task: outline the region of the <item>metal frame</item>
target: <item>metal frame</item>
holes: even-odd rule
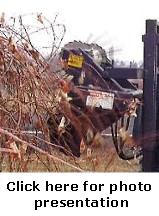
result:
[[[159,138],[158,140],[159,132],[159,76],[158,72],[159,62],[159,23],[155,20],[146,20],[146,31],[144,36],[143,34],[142,40],[144,44],[144,70],[131,68],[110,68],[106,69],[105,73],[108,77],[112,78],[123,79],[143,79],[143,104],[141,125],[142,129],[142,135],[141,142],[143,149],[142,172],[154,172],[159,171]]]
[[[158,158],[159,157],[158,150],[158,141],[157,134],[159,127],[157,114],[159,110],[159,103],[157,102],[158,96],[158,69],[159,45],[159,25],[157,21],[158,20],[146,20],[146,32],[144,36],[143,34],[144,50],[144,86],[143,93],[144,91],[143,99],[144,103],[143,112],[143,126],[142,124],[143,132],[143,160],[142,165],[143,171],[148,172],[158,171],[158,167],[159,165],[157,157]]]

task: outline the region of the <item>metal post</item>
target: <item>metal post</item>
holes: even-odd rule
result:
[[[143,37],[144,47],[144,87],[143,91],[144,93],[143,98],[144,102],[143,109],[143,138],[142,142],[143,146],[143,155],[142,170],[145,172],[152,172],[156,171],[156,153],[157,145],[156,135],[157,129],[157,66],[158,34],[158,25],[156,20],[146,20],[146,33]]]

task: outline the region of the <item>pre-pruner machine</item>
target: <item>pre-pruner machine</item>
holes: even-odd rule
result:
[[[113,62],[108,59],[105,51],[101,47],[96,44],[87,44],[77,41],[71,42],[64,46],[60,54],[63,70],[67,76],[71,77],[71,81],[68,85],[67,95],[72,112],[64,117],[61,110],[61,119],[57,125],[66,125],[65,130],[59,137],[55,131],[50,129],[51,138],[59,142],[66,150],[71,152],[74,156],[80,156],[82,142],[89,146],[94,145],[95,139],[99,142],[103,140],[98,134],[109,133],[112,135],[113,141],[116,151],[120,158],[127,160],[143,155],[142,162],[142,167],[143,171],[157,171],[159,166],[159,149],[158,145],[159,115],[159,95],[158,80],[159,52],[159,26],[156,20],[146,20],[146,32],[142,38],[144,45],[144,55],[143,68],[123,67],[114,67]],[[50,120],[48,122],[51,129],[56,125]]]

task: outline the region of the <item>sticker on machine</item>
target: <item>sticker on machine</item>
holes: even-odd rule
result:
[[[83,56],[75,55],[70,54],[68,60],[68,66],[74,66],[72,67],[82,68],[83,60],[84,60]]]
[[[114,102],[114,95],[113,93],[103,92],[99,91],[89,90],[89,94],[86,99],[86,106],[96,107],[97,108],[102,107],[102,109],[105,109],[112,110]]]

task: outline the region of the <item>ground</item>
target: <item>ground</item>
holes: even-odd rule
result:
[[[87,157],[85,153],[79,158],[75,158],[67,156],[63,154],[56,149],[53,149],[52,154],[53,155],[58,158],[78,168],[79,168],[85,172],[138,172],[140,169],[139,163],[139,159],[136,159],[128,161],[120,159],[116,153],[116,152],[109,138],[109,143],[107,140],[107,143],[99,148],[94,149],[91,156]],[[9,157],[5,156],[2,166],[2,171],[4,172],[8,172],[12,171],[15,172],[19,171],[26,172],[77,172],[78,170],[67,165],[52,158],[52,159],[44,155],[40,155],[35,153],[31,153],[30,157],[26,156],[26,162],[27,160],[26,166],[24,166],[25,162],[21,163],[23,164],[23,169],[21,170],[20,166],[18,161],[15,161],[13,165],[13,170],[9,170],[11,169],[9,165],[8,158]]]

